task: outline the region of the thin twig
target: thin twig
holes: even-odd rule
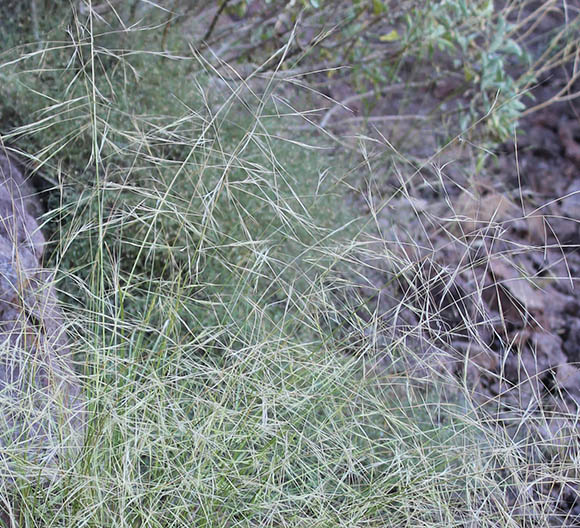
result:
[[[414,114],[403,114],[399,115],[372,116],[366,117],[366,116],[346,118],[329,124],[330,127],[336,127],[347,124],[358,123],[389,122],[394,122],[414,120],[426,121],[430,118],[424,115]],[[286,128],[293,130],[312,130],[312,125],[298,125],[296,126],[289,126]],[[316,129],[324,130],[321,124],[315,126]]]
[[[172,11],[168,14],[166,22],[163,30],[161,42],[161,49],[164,50],[166,49],[167,40],[170,27],[172,22],[175,18],[175,13],[177,5],[177,0],[174,0],[172,8]]]
[[[231,1],[229,0],[223,0],[212,20],[211,24],[202,40],[203,41],[207,41],[213,32],[219,18],[227,6],[227,4]]]
[[[32,30],[34,38],[36,42],[40,43],[39,23],[38,20],[38,13],[36,0],[30,0],[30,14],[32,26]]]
[[[339,102],[327,112],[321,121],[320,126],[324,128],[328,123],[331,117],[337,113],[338,111],[342,109],[350,111],[347,105],[354,102],[376,96],[382,96],[389,92],[397,91],[397,90],[405,88],[411,88],[423,86],[428,83],[424,82],[406,83],[401,83],[382,88],[379,90],[371,90],[361,94],[357,94],[350,96]]]

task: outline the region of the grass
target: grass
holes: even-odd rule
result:
[[[353,296],[363,253],[390,257],[397,280],[409,276],[409,262],[368,241],[376,216],[347,209],[344,196],[351,177],[352,156],[313,131],[292,137],[287,131],[308,116],[307,110],[293,108],[284,80],[238,81],[224,78],[201,57],[155,52],[153,43],[162,38],[158,27],[115,34],[93,18],[78,16],[66,35],[55,29],[42,43],[5,51],[0,60],[4,106],[22,121],[3,138],[28,156],[32,166],[54,185],[43,224],[53,234],[48,265],[55,269],[88,409],[86,438],[80,455],[54,469],[25,459],[22,477],[1,490],[5,507],[20,526],[159,526],[519,526],[530,520],[544,526],[552,512],[550,503],[532,494],[527,473],[536,471],[540,481],[566,468],[549,456],[529,467],[530,436],[512,436],[470,400],[465,382],[437,371],[431,378],[379,361],[388,346],[393,357],[421,359],[412,347],[381,342],[380,317],[361,314],[368,300]],[[555,449],[549,441],[532,448]],[[272,61],[282,60],[284,49]]]

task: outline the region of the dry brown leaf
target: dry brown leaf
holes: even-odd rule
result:
[[[512,301],[515,301],[520,304],[531,313],[543,313],[546,301],[544,292],[534,287],[528,279],[522,276],[518,270],[510,263],[503,259],[495,258],[490,260],[489,265],[497,283],[508,291],[512,297]]]

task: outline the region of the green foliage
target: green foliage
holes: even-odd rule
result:
[[[497,139],[502,140],[510,136],[520,113],[525,107],[521,100],[523,83],[509,73],[518,64],[529,64],[531,59],[510,35],[516,24],[509,24],[502,13],[496,13],[491,0],[477,2],[453,1],[429,2],[426,8],[419,8],[406,16],[407,34],[407,41],[425,42],[431,59],[436,49],[448,57],[453,72],[464,72],[465,84],[464,89],[466,94],[473,93],[468,112],[461,117],[461,129],[466,130],[470,122],[477,120],[481,115],[489,113],[491,117],[487,122],[489,130]]]
[[[403,3],[386,0],[360,1],[351,0],[338,2],[301,0],[290,3],[270,0],[267,4],[279,22],[284,19],[285,35],[295,26],[299,29],[303,23],[320,28],[320,32],[325,35],[321,43],[301,55],[301,61],[316,64],[326,61],[333,65],[352,68],[353,83],[362,91],[366,91],[369,83],[378,92],[394,83],[407,81],[402,73],[412,63],[420,69],[428,57],[428,69],[422,73],[427,76],[436,71],[438,78],[460,78],[464,81],[453,96],[461,102],[458,122],[464,132],[472,123],[487,115],[486,124],[488,135],[495,140],[504,140],[510,135],[524,107],[522,98],[535,78],[534,71],[521,75],[531,64],[531,58],[526,50],[517,40],[517,22],[508,22],[507,16],[515,11],[510,4],[503,13],[489,0],[468,1],[464,0],[413,1]],[[265,42],[273,42],[273,46],[264,46],[265,53],[271,52],[281,43],[270,25],[264,24],[255,36]],[[248,2],[241,1],[234,4],[241,17],[246,13]]]

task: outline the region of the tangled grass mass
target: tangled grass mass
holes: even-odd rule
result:
[[[18,191],[0,199],[0,338],[0,523],[7,527],[470,527],[579,526],[580,254],[579,3],[570,0],[422,1],[359,0],[81,1],[8,0],[0,5],[0,126],[2,186],[18,173]]]

